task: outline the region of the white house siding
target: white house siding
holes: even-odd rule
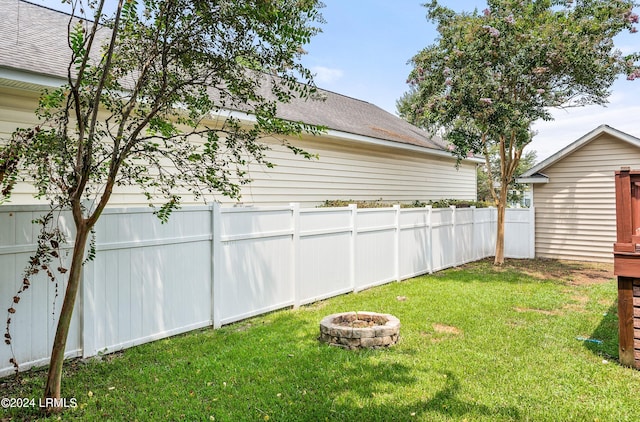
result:
[[[416,200],[462,199],[476,200],[476,164],[471,162],[462,163],[456,170],[454,158],[429,154],[402,144],[395,148],[393,142],[385,141],[380,146],[323,135],[306,137],[302,140],[297,139],[290,141],[309,152],[319,154],[319,159],[308,160],[291,152],[273,140],[267,140],[273,148],[268,157],[276,166],[270,169],[255,165],[250,166],[250,176],[254,182],[243,187],[240,201],[244,204],[259,205],[271,205],[299,202],[304,206],[315,206],[329,199],[358,200],[377,200],[408,202]],[[39,94],[25,90],[0,88],[0,137],[7,137],[18,127],[29,127],[37,123],[34,112]],[[114,190],[111,206],[134,206],[147,204],[145,199],[134,186]],[[38,203],[33,197],[34,190],[30,185],[22,183],[15,188],[11,204],[27,204]],[[219,195],[214,198],[226,204],[238,202]],[[185,204],[198,203],[185,198]]]
[[[34,111],[37,106],[38,94],[33,92],[19,89],[7,88],[0,87],[0,138],[6,138],[19,127],[30,127],[37,123],[37,120]]]
[[[31,91],[15,88],[10,88],[0,87],[0,139],[8,139],[13,132],[18,128],[22,128],[31,127],[37,124],[37,119],[34,113],[38,103],[39,94]],[[35,204],[45,202],[34,199],[33,195],[36,191],[32,186],[24,183],[19,183],[14,191],[11,199],[11,203],[20,204]]]
[[[612,249],[616,237],[615,193],[614,172],[624,166],[640,169],[640,149],[605,133],[596,138],[557,162],[540,172],[549,177],[549,183],[533,185],[536,211],[536,257],[605,262],[613,262]]]
[[[308,151],[319,155],[319,159],[308,160],[295,155],[279,145],[274,145],[269,157],[276,166],[270,169],[253,167],[249,175],[255,180],[243,189],[241,202],[248,204],[270,205],[295,201],[307,206],[314,206],[331,199],[352,200],[377,200],[405,202],[435,200],[450,198],[472,200],[476,199],[476,163],[464,163],[456,170],[454,158],[440,157],[421,152],[399,148],[350,143],[324,136],[297,142],[296,145]]]

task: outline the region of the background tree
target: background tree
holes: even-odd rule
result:
[[[142,190],[150,202],[163,204],[156,212],[164,220],[186,194],[200,198],[210,192],[238,197],[241,184],[249,182],[244,169],[249,160],[270,166],[265,157],[266,146],[258,140],[263,135],[292,135],[305,131],[316,133],[319,129],[301,123],[282,121],[276,117],[277,103],[308,95],[314,90],[310,72],[299,63],[302,48],[318,30],[314,25],[323,19],[317,10],[321,5],[317,0],[223,0],[214,2],[185,0],[119,0],[112,15],[105,15],[105,1],[67,1],[74,7],[68,28],[69,54],[68,79],[65,85],[43,94],[37,113],[42,121],[36,128],[18,130],[0,148],[0,183],[4,197],[23,176],[37,188],[39,197],[47,198],[53,207],[71,210],[76,230],[70,268],[59,268],[69,277],[51,355],[45,398],[60,398],[64,351],[90,233],[117,186],[136,185]],[[24,282],[41,267],[45,268],[60,241],[60,232],[44,231],[50,234],[41,236],[39,251],[33,258]],[[255,115],[256,123],[249,125],[225,115],[223,111],[231,109]],[[294,152],[310,156],[295,146],[283,141]],[[91,20],[77,19],[87,15]]]
[[[500,160],[497,145],[492,145],[489,151],[489,157],[490,169],[486,165],[478,166],[477,173],[477,179],[478,201],[487,202],[497,206],[499,200]],[[516,182],[517,178],[536,163],[537,155],[536,151],[531,150],[523,153],[518,165],[510,182],[509,186],[507,204],[517,204],[522,202],[524,192],[528,186]]]
[[[637,53],[625,56],[614,48],[613,37],[625,29],[635,33],[639,15],[633,13],[634,1],[620,0],[491,0],[483,12],[457,13],[433,1],[426,5],[428,18],[437,24],[439,36],[434,44],[423,49],[412,59],[413,69],[408,80],[412,90],[400,102],[400,113],[411,122],[441,133],[455,147],[454,153],[460,160],[471,153],[484,155],[490,168],[490,148],[495,144],[499,154],[498,229],[494,264],[504,263],[504,219],[509,187],[522,156],[523,150],[532,140],[531,126],[537,119],[550,120],[549,107],[566,107],[606,103],[611,85],[621,73],[632,79],[640,76]]]

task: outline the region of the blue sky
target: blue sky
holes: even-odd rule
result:
[[[406,80],[411,68],[406,62],[421,49],[434,43],[437,33],[434,25],[426,19],[426,10],[421,4],[425,0],[323,0],[326,6],[322,11],[327,22],[323,27],[323,33],[316,36],[307,47],[308,53],[303,62],[316,73],[316,82],[320,87],[370,102],[390,112],[395,113],[395,102],[407,89]],[[613,87],[608,107],[594,106],[576,109],[554,111],[555,121],[537,123],[534,128],[538,132],[529,148],[537,151],[540,161],[602,124],[606,124],[640,138],[640,80],[628,81],[623,76]],[[486,6],[486,1],[440,0],[440,4],[445,5],[457,11],[483,10]],[[616,44],[624,53],[640,49],[640,33],[634,35],[622,33]]]
[[[302,62],[316,74],[315,80],[319,87],[372,103],[394,114],[396,101],[407,89],[406,80],[411,68],[407,63],[419,50],[433,43],[437,35],[434,24],[426,20],[426,9],[420,5],[427,0],[323,0],[326,6],[321,10],[326,21],[321,32],[306,47],[307,53]],[[555,121],[537,123],[534,128],[538,132],[529,148],[537,151],[540,161],[602,124],[606,124],[640,138],[640,80],[631,82],[622,77],[613,87],[608,107],[594,106],[576,109],[554,111]],[[472,0],[440,0],[441,4],[458,11],[483,10],[486,6],[486,1]],[[640,49],[640,34],[621,34],[616,44],[624,53]],[[30,0],[35,3],[60,8],[60,0]]]

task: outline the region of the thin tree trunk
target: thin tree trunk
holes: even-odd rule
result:
[[[494,265],[502,265],[504,262],[504,248],[505,226],[505,218],[509,187],[504,178],[500,189],[500,193],[497,208],[497,230]]]
[[[68,281],[54,340],[52,349],[46,386],[44,393],[44,398],[50,398],[61,399],[61,385],[64,356],[69,329],[79,287],[82,270],[87,239],[91,228],[84,224],[80,224],[77,229]],[[48,408],[47,411],[55,411],[61,409],[53,408]]]
[[[504,232],[505,214],[505,205],[501,200],[497,207],[497,232],[496,239],[495,252],[494,265],[502,265],[504,262],[504,238],[505,230]]]

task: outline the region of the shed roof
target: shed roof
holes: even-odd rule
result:
[[[640,148],[640,139],[607,125],[603,124],[591,131],[572,143],[536,165],[521,175],[518,179],[518,183],[548,183],[548,177],[543,174],[544,170],[571,154],[575,151],[596,139],[603,134],[607,134],[630,144],[636,147]]]
[[[70,52],[67,42],[67,27],[69,18],[67,14],[21,0],[0,0],[0,8],[3,12],[3,22],[0,26],[0,85],[34,89],[43,85],[60,85],[66,77]],[[327,128],[347,134],[352,134],[408,146],[434,152],[439,155],[451,156],[446,147],[446,142],[439,137],[433,136],[373,104],[329,91],[319,89],[318,97],[322,97],[324,101],[309,99],[294,99],[291,103],[279,104],[278,109],[279,118],[294,121],[303,121],[309,124],[326,126]]]

